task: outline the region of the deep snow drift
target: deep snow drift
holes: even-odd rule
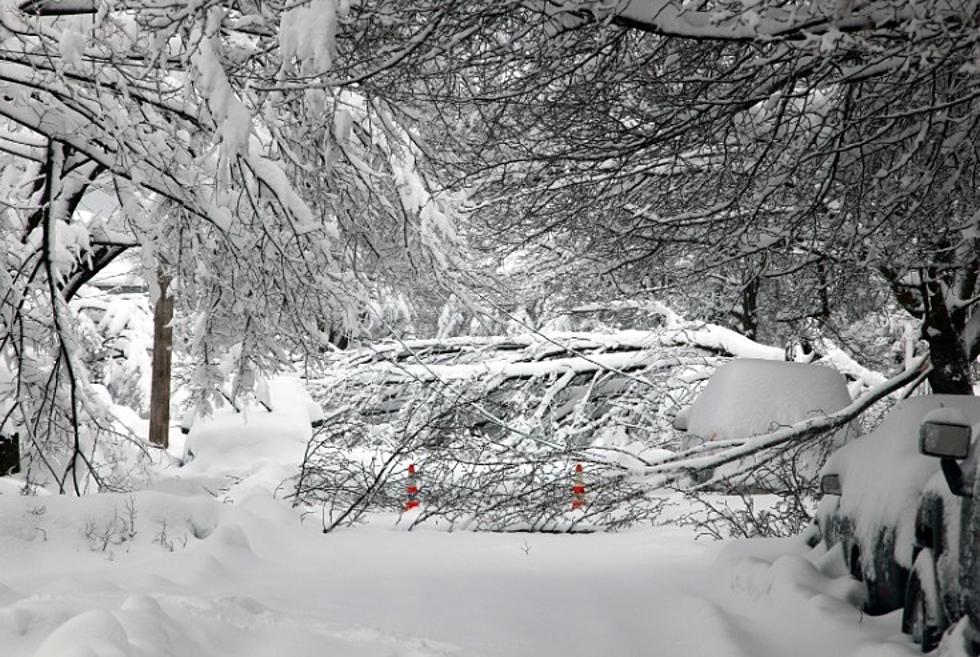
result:
[[[810,655],[912,655],[915,647],[898,631],[898,617],[866,618],[853,606],[858,590],[834,555],[808,551],[800,540],[746,542],[727,546],[694,541],[687,531],[667,527],[582,536],[450,533],[435,528],[401,532],[388,518],[369,526],[323,536],[314,522],[299,524],[293,512],[259,491],[232,505],[201,495],[180,496],[152,491],[83,499],[0,496],[0,519],[7,528],[0,545],[4,566],[0,587],[0,645],[9,657],[123,657],[378,655],[594,656],[599,655],[745,656]],[[104,532],[115,525],[121,529],[104,543]],[[130,508],[136,521],[128,526]]]

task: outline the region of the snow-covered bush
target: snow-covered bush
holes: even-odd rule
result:
[[[73,304],[78,309],[79,333],[87,344],[86,363],[90,369],[94,382],[103,384],[112,396],[113,401],[130,408],[145,418],[149,413],[152,340],[152,312],[146,294],[98,294],[85,290]]]
[[[684,498],[690,509],[671,520],[676,523],[694,528],[699,535],[719,540],[732,538],[787,537],[799,534],[812,521],[814,489],[808,487],[804,489],[797,489],[791,494],[785,490],[783,495],[763,495],[740,493],[720,496],[688,491],[684,491]]]
[[[60,346],[57,337],[35,326],[18,336],[17,342],[8,342],[0,382],[0,425],[4,434],[17,436],[20,467],[26,486],[42,485],[54,491],[79,493],[128,489],[146,480],[150,458],[144,442],[145,422],[141,417],[148,411],[151,327],[147,300],[143,294],[105,294],[88,288],[69,304],[56,303],[59,320],[65,327]],[[35,296],[25,300],[24,309],[30,315],[53,311],[44,298]]]

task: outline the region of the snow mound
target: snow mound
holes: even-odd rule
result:
[[[64,623],[48,636],[35,653],[34,657],[127,657],[131,654],[129,641],[124,627],[111,613],[103,610],[91,610],[77,615]]]
[[[973,654],[972,641],[973,630],[967,617],[962,617],[953,628],[946,632],[938,649],[938,657],[968,657]]]
[[[209,476],[218,479],[236,479],[239,493],[243,495],[256,488],[274,490],[299,467],[313,431],[313,424],[322,421],[323,411],[295,377],[280,376],[270,381],[264,394],[266,406],[253,405],[240,409],[225,406],[216,410],[209,416],[195,418],[185,443],[185,466],[180,470],[183,478]]]
[[[729,542],[721,551],[713,567],[715,576],[729,583],[729,588],[740,602],[731,605],[748,612],[740,621],[750,623],[757,617],[760,629],[764,627],[765,640],[758,643],[753,651],[737,651],[738,655],[847,655],[909,657],[918,653],[911,641],[898,630],[899,614],[873,618],[865,617],[860,610],[864,594],[863,586],[850,577],[839,544],[829,550],[821,544],[811,549],[798,536],[786,539],[760,539]],[[800,641],[810,631],[815,631],[812,645]]]
[[[725,364],[714,373],[708,384],[692,405],[688,419],[688,431],[703,438],[718,440],[732,439],[768,433],[781,426],[791,425],[809,417],[825,415],[841,409],[851,402],[843,376],[832,368],[811,364],[752,359],[737,359]]]

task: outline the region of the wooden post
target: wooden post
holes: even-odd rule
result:
[[[172,343],[173,333],[171,323],[173,316],[173,300],[168,291],[171,278],[162,272],[158,271],[159,296],[154,309],[154,333],[151,384],[149,440],[152,444],[167,448],[169,443],[171,364],[172,356]]]

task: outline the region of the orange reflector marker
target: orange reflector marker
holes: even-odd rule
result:
[[[572,510],[576,510],[584,507],[586,502],[584,476],[584,470],[582,464],[578,463],[575,467],[572,491],[573,491]]]
[[[406,489],[407,499],[404,505],[404,510],[408,511],[420,507],[420,502],[418,498],[419,489],[417,484],[416,475],[416,468],[414,463],[408,465],[408,475]]]

